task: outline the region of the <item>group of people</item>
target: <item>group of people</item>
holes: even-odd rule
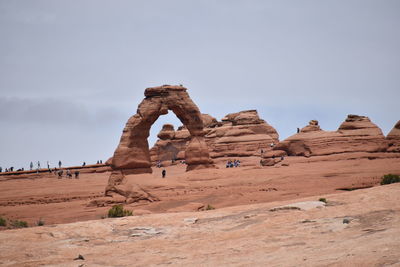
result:
[[[68,169],[67,168],[66,173],[65,177],[67,178],[70,178],[71,180],[72,176],[72,172]],[[63,176],[64,171],[61,169],[62,170],[58,170],[57,174],[59,179],[61,179]],[[79,179],[79,174],[81,173],[77,170],[75,170],[74,173],[76,179]]]
[[[50,173],[54,171],[55,173],[57,172],[57,168],[50,168],[50,165],[48,160],[47,162],[47,169]],[[41,168],[41,164],[40,161],[37,161],[36,166],[36,170],[38,173]],[[11,172],[15,171],[14,168],[15,167],[4,168],[4,172]],[[35,166],[33,162],[30,162],[29,166],[31,171],[34,170],[34,166]],[[61,169],[62,165],[62,163],[60,159],[58,162],[58,168]],[[103,161],[98,159],[97,164],[103,164]],[[16,171],[24,171],[24,168],[19,168],[21,169],[17,169]],[[0,173],[3,172],[3,168],[1,166],[0,169]],[[83,162],[82,167],[86,166],[86,162]],[[79,177],[79,174],[78,175]]]
[[[233,159],[235,160],[231,161],[233,160],[228,160],[226,164],[226,168],[239,167],[240,167],[240,162],[241,164],[240,160]]]

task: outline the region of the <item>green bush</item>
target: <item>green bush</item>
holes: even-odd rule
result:
[[[123,209],[123,206],[121,205],[114,205],[108,212],[108,217],[112,218],[119,217],[132,216],[132,211],[127,210]]]
[[[6,219],[5,219],[1,217],[0,218],[0,226],[6,226],[7,224]]]
[[[327,202],[326,198],[320,198],[319,201],[322,202],[327,203]]]
[[[11,222],[11,226],[12,226],[16,228],[24,228],[28,227],[28,223],[26,221],[22,221],[16,220]]]
[[[400,182],[400,176],[398,175],[391,174],[387,174],[383,176],[381,181],[381,185],[396,183]]]

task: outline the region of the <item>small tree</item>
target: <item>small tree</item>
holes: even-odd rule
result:
[[[22,221],[16,220],[11,222],[11,226],[12,226],[16,228],[24,228],[28,227],[28,223],[26,221]]]
[[[7,224],[6,219],[5,219],[1,217],[0,218],[0,226],[6,226]]]
[[[381,185],[396,183],[400,182],[400,176],[398,175],[391,174],[387,174],[383,176],[381,181]]]

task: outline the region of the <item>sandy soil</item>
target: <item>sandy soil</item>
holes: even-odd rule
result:
[[[167,166],[167,179],[161,179],[161,169],[155,168],[153,174],[129,176],[130,180],[143,186],[161,200],[153,203],[143,202],[126,205],[127,209],[133,210],[135,214],[172,212],[179,211],[194,211],[203,205],[209,204],[218,209],[233,206],[296,199],[315,195],[315,200],[321,195],[342,192],[346,192],[340,189],[355,189],[369,187],[379,184],[380,178],[383,174],[392,173],[400,173],[400,158],[394,156],[388,159],[386,155],[377,154],[373,157],[369,154],[360,154],[354,154],[307,158],[301,157],[288,157],[280,165],[272,167],[260,167],[258,163],[259,158],[243,158],[241,168],[225,168],[223,159],[216,162],[218,169],[211,169],[185,172],[185,165]],[[29,174],[17,176],[0,176],[0,216],[12,220],[18,219],[26,221],[32,226],[40,220],[44,221],[46,225],[97,219],[104,217],[110,207],[89,206],[90,201],[102,198],[108,180],[109,172],[103,173],[82,173],[79,179],[58,179],[54,174]]]

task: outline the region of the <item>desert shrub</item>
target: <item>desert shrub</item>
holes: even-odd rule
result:
[[[6,226],[7,224],[6,219],[5,219],[1,217],[0,218],[0,226]]]
[[[212,206],[213,205],[208,204],[205,209],[206,210],[213,210],[216,208]]]
[[[12,226],[16,228],[24,228],[28,227],[28,223],[26,221],[22,221],[16,220],[11,222],[11,226]]]
[[[399,175],[391,174],[387,174],[383,176],[381,181],[381,185],[396,183],[400,182],[400,177]]]
[[[127,210],[123,209],[123,206],[121,205],[114,205],[108,212],[108,217],[112,218],[117,217],[133,216],[132,215],[132,211]]]
[[[327,202],[326,198],[320,198],[319,201],[322,202],[327,203]]]
[[[41,218],[37,221],[37,226],[43,226],[45,223]]]

